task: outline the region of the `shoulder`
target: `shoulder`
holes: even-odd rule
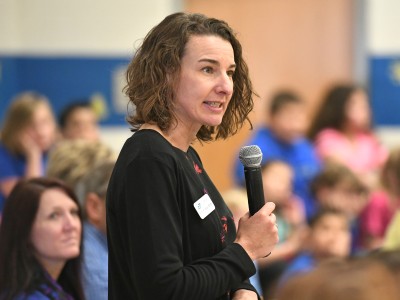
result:
[[[23,175],[25,167],[25,160],[23,157],[14,155],[2,144],[0,142],[0,166],[1,164],[0,173],[0,179],[19,177]]]
[[[142,130],[133,134],[125,143],[121,151],[122,153],[128,151],[132,153],[140,153],[141,156],[144,156],[169,153],[172,154],[175,152],[174,148],[162,135],[157,132],[153,130]]]
[[[390,200],[388,196],[384,191],[380,190],[371,193],[369,199],[368,203],[365,207],[361,215],[364,220],[371,217],[372,216],[376,216],[378,215],[387,213],[390,208]]]
[[[157,178],[173,178],[175,174],[181,170],[183,163],[186,158],[184,152],[174,147],[163,137],[158,132],[151,130],[142,130],[135,133],[127,140],[122,148],[115,165],[110,183],[114,183],[118,179],[122,179],[123,182],[131,184],[133,179],[139,182],[150,180],[154,180]]]
[[[0,158],[7,157],[11,157],[13,156],[10,151],[6,148],[4,144],[0,141]]]
[[[261,127],[254,129],[254,130],[251,134],[251,141],[265,141],[269,140],[274,139],[274,138],[269,128],[265,127]]]
[[[372,206],[387,206],[389,202],[389,197],[387,193],[385,191],[381,190],[377,190],[377,191],[372,192],[370,196],[370,200],[369,205]]]
[[[371,144],[376,145],[380,144],[377,136],[372,132],[360,132],[359,134],[358,132],[357,139],[358,139],[366,143],[370,143]]]
[[[314,148],[314,146],[312,142],[306,138],[304,137],[299,137],[295,143],[296,146],[305,150],[313,150]]]
[[[269,153],[273,153],[280,152],[282,145],[278,138],[273,134],[269,128],[265,127],[261,127],[261,128],[256,129],[252,136],[248,142],[248,145],[258,145],[263,153],[265,152],[265,154]]]
[[[144,129],[146,130],[140,130],[134,133],[133,134],[130,138],[128,138],[123,147],[133,147],[141,149],[152,150],[158,149],[161,147],[163,150],[169,144],[163,136],[154,130],[148,129]]]
[[[276,139],[274,135],[272,134],[271,130],[267,127],[261,127],[257,129],[256,129],[254,133],[254,137],[257,138],[261,139],[274,140]]]
[[[152,162],[161,162],[164,164],[168,164],[179,159],[178,150],[171,145],[164,137],[154,130],[142,130],[135,133],[127,140],[122,148],[117,161],[117,165],[122,163],[124,165],[138,164]]]

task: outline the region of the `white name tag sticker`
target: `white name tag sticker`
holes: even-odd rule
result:
[[[194,203],[194,206],[201,219],[203,219],[208,216],[211,212],[215,210],[215,207],[211,199],[208,194],[205,194],[198,200]]]

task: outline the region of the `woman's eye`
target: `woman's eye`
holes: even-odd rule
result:
[[[56,212],[54,212],[50,214],[49,217],[51,219],[57,219],[60,215],[60,213]]]
[[[75,216],[79,216],[79,210],[78,209],[75,209],[71,210],[70,214],[71,212],[71,215]]]
[[[229,77],[233,77],[233,76],[235,72],[234,70],[231,70],[227,72],[227,74]]]
[[[211,74],[213,71],[214,70],[210,67],[205,67],[201,70],[203,70],[203,72]]]

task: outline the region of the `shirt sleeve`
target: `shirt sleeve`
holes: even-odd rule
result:
[[[382,194],[376,194],[372,195],[369,203],[365,208],[361,216],[361,229],[364,235],[366,236],[383,237],[385,230],[386,230],[385,225],[385,213],[387,210],[385,204],[385,200]]]
[[[248,279],[244,281],[239,285],[231,290],[231,292],[233,295],[236,291],[241,290],[249,290],[255,292],[257,295],[258,300],[261,300],[260,295],[259,296],[258,292],[255,287],[251,284],[249,280]]]
[[[15,177],[19,177],[19,176],[12,163],[12,157],[11,157],[9,152],[2,146],[0,146],[0,181],[13,178]]]
[[[167,165],[164,161],[153,159],[140,159],[128,166],[126,179],[126,212],[120,212],[129,214],[127,228],[128,251],[127,262],[134,278],[135,288],[143,299],[200,299],[215,299],[225,294],[234,287],[238,286],[247,278],[255,273],[255,268],[251,259],[240,245],[234,243],[229,245],[217,254],[211,257],[200,259],[188,265],[184,265],[183,240],[182,236],[183,226],[182,220],[188,216],[182,216],[177,194],[177,174],[171,165]]]

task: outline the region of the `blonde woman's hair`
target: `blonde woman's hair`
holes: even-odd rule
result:
[[[11,153],[15,154],[22,153],[22,150],[20,144],[19,137],[22,131],[31,125],[34,113],[38,106],[45,104],[50,106],[48,100],[45,96],[35,92],[28,91],[16,95],[12,101],[5,115],[5,119],[2,128],[0,138],[3,144]]]
[[[66,140],[59,143],[50,153],[46,175],[49,177],[54,177],[62,180],[72,188],[75,189],[78,182],[95,166],[101,161],[115,160],[115,155],[111,148],[101,142],[97,142],[82,140]]]

